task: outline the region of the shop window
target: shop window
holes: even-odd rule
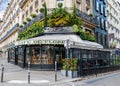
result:
[[[15,50],[13,49],[11,49],[10,54],[10,61],[15,61]]]
[[[22,63],[24,60],[24,51],[22,47],[19,47],[18,50],[18,62]]]

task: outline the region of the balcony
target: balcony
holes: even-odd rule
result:
[[[0,40],[0,42],[5,39],[10,35],[16,30],[18,29],[16,28],[20,25],[18,23],[16,24],[8,31],[7,32]]]
[[[22,8],[27,1],[30,1],[28,0],[21,0],[21,2],[19,4],[20,7]]]
[[[91,17],[85,13],[81,12],[78,8],[77,10],[77,16],[78,16],[84,20],[88,21],[88,22],[93,24],[96,25],[98,24],[97,18]]]
[[[27,22],[27,24],[22,27],[19,31],[20,32],[24,31],[26,28],[30,26],[34,23],[41,20],[42,18],[43,20],[44,15],[41,13],[39,14],[29,22]]]

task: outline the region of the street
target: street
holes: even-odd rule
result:
[[[118,73],[108,74],[110,75],[101,76],[96,78],[92,78],[78,82],[74,82],[73,85],[74,86],[120,86],[120,82],[119,84],[120,80],[120,72],[116,72]]]

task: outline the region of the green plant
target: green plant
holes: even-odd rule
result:
[[[90,13],[89,16],[92,17],[93,17],[93,14]]]
[[[31,17],[34,18],[36,17],[36,14],[31,14]]]
[[[80,35],[80,36],[83,40],[87,40],[87,36],[85,32],[81,32]]]
[[[20,25],[20,28],[24,27],[22,26],[24,25]]]
[[[26,29],[18,35],[18,40],[22,40],[26,39],[37,36],[43,32],[44,32],[43,23],[43,21],[38,21],[40,22],[36,22],[31,26]]]
[[[67,70],[67,63],[68,59],[67,58],[63,58],[62,61],[62,65],[63,63],[62,68],[63,70]]]
[[[28,23],[24,21],[23,24],[26,25]]]
[[[77,70],[78,60],[77,58],[69,58],[69,70],[73,71],[76,70]]]
[[[44,8],[42,8],[38,11],[43,12],[44,12]]]
[[[28,22],[32,20],[29,18],[26,19]]]
[[[61,8],[62,8],[63,4],[62,3],[58,3],[58,7]]]

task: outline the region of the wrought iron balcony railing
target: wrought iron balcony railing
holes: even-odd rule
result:
[[[8,37],[11,33],[12,35],[12,31],[13,33],[17,28],[19,25],[18,23],[16,24],[8,31],[7,32],[0,40],[1,41]]]
[[[97,18],[96,17],[92,17],[88,15],[87,14],[82,12],[78,9],[77,10],[77,16],[78,16],[84,20],[86,20],[91,23],[97,25],[98,23]]]
[[[24,4],[25,3],[30,0],[21,0],[19,4],[19,5],[21,8]]]
[[[27,22],[27,24],[22,27],[19,31],[20,32],[24,31],[26,28],[30,26],[34,23],[42,19],[43,19],[44,15],[41,13],[39,14],[29,22]]]

